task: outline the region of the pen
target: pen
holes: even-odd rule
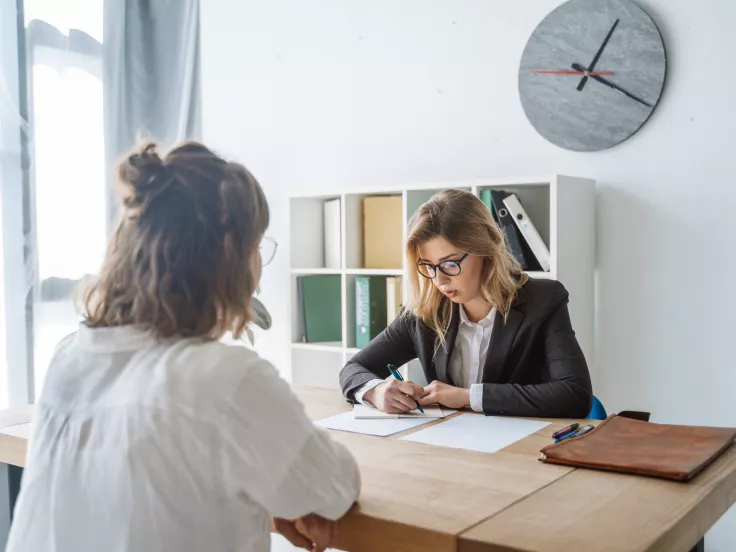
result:
[[[391,372],[395,379],[399,381],[404,381],[404,380],[400,373],[394,368],[392,364],[388,364],[387,366],[388,368]],[[417,409],[424,415],[424,411],[420,405],[417,405]]]
[[[575,437],[579,437],[592,430],[595,427],[592,425],[586,425],[575,433],[573,436]]]
[[[582,428],[574,432],[565,435],[555,440],[554,443],[557,443],[568,438],[573,437],[578,437],[583,435],[593,429],[595,427],[592,425],[587,425]]]
[[[559,430],[552,434],[553,439],[557,439],[565,435],[574,431],[575,430],[579,427],[579,423],[574,423],[572,424]]]
[[[566,439],[575,435],[576,433],[576,431],[572,431],[572,432],[562,435],[564,436],[559,437],[554,440],[554,444],[556,444]]]

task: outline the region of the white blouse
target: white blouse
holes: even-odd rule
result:
[[[483,412],[483,386],[481,382],[483,373],[483,369],[490,344],[497,309],[493,307],[485,318],[476,323],[470,321],[462,305],[459,309],[460,317],[458,331],[449,364],[448,371],[452,381],[457,387],[470,389],[470,406],[475,412]],[[355,400],[363,404],[372,405],[364,400],[364,396],[368,391],[386,380],[374,379],[359,387],[354,394]]]
[[[486,317],[477,323],[470,322],[463,307],[459,308],[460,322],[456,339],[448,368],[451,379],[457,386],[470,389],[470,404],[473,411],[483,412],[483,387],[482,383],[483,369],[489,348],[497,309],[493,307]]]
[[[340,518],[359,496],[360,478],[356,462],[347,450],[310,422],[302,405],[273,367],[247,348],[196,339],[173,339],[162,341],[132,327],[90,329],[80,325],[79,331],[62,341],[54,356],[35,412],[26,468],[6,551],[33,551],[116,552],[150,550],[178,552],[195,551],[268,551],[270,546],[269,527],[270,517],[293,519],[313,512],[331,519]]]

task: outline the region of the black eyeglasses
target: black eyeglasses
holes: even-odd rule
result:
[[[268,265],[273,259],[275,255],[277,248],[277,242],[272,238],[267,236],[262,238],[262,240],[259,246],[259,252],[261,256],[261,260],[262,266]]]
[[[436,277],[438,268],[443,274],[451,277],[460,275],[462,269],[461,264],[468,256],[470,254],[467,253],[460,258],[461,259],[444,261],[436,265],[426,262],[419,262],[417,266],[419,274],[429,279],[433,279]]]

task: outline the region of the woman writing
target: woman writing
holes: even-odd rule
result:
[[[491,415],[548,417],[585,417],[591,408],[592,390],[587,365],[572,328],[567,307],[568,292],[558,281],[529,279],[506,248],[502,233],[484,204],[473,194],[457,190],[444,190],[421,206],[411,221],[406,247],[408,265],[409,297],[404,311],[364,349],[353,357],[340,372],[342,391],[349,400],[374,406],[382,411],[397,413],[414,410],[417,405],[438,404],[451,408],[469,408]],[[425,387],[389,379],[388,364],[399,366],[415,358],[419,359],[429,385]]]

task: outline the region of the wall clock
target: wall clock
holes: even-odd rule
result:
[[[519,90],[522,106],[529,121],[544,138],[561,147],[576,151],[598,151],[614,146],[634,134],[651,116],[662,93],[666,72],[666,56],[662,38],[654,22],[643,10],[629,0],[569,0],[547,15],[533,32],[523,52],[519,70]]]

